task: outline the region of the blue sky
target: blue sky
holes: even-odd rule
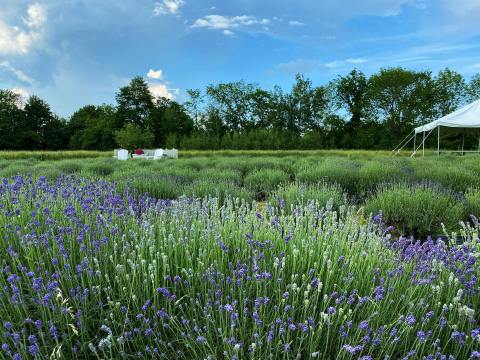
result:
[[[209,84],[243,79],[269,89],[277,84],[288,90],[292,84],[296,72],[305,73],[317,86],[356,67],[370,74],[382,67],[397,66],[435,72],[447,66],[463,74],[468,79],[480,70],[480,0],[230,0],[226,1],[206,0],[0,0],[0,88],[10,88],[24,95],[35,94],[47,100],[58,115],[67,116],[84,104],[113,103],[116,91],[134,76],[141,75],[147,79],[154,93],[184,101],[186,88],[203,88]]]

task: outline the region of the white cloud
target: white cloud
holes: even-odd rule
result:
[[[43,26],[47,20],[47,14],[46,9],[41,5],[36,3],[29,6],[27,10],[27,17],[23,22],[27,25],[27,29],[22,29],[17,26],[11,26],[0,19],[0,53],[7,54],[26,54],[39,38],[41,35]]]
[[[155,4],[154,11],[154,15],[156,16],[170,14],[176,14],[180,11],[178,10],[186,3],[182,0],[164,0],[161,2],[156,2]]]
[[[169,99],[173,99],[174,97],[174,93],[172,93],[176,90],[171,91],[165,84],[149,84],[149,88],[151,92],[154,97],[163,97]]]
[[[14,67],[7,61],[4,61],[0,62],[0,67],[5,69],[9,71],[11,73],[19,80],[23,82],[27,83],[31,85],[34,83],[34,80],[27,75],[22,71]]]
[[[344,61],[348,62],[346,63],[355,64],[362,64],[367,62],[367,60],[362,58],[350,58]]]
[[[291,20],[287,23],[291,26],[303,26],[306,24],[304,23],[299,21],[293,20]]]
[[[223,33],[228,36],[233,35],[232,29],[239,29],[247,27],[262,25],[264,26],[270,24],[270,20],[265,18],[259,18],[252,16],[245,15],[229,17],[230,16],[214,15],[209,15],[198,19],[193,23],[192,28],[205,28],[217,30],[223,30]]]
[[[27,10],[28,18],[23,20],[27,26],[31,28],[40,28],[47,20],[47,16],[46,9],[41,5],[37,3],[34,3],[29,6]]]
[[[13,92],[19,95],[22,99],[22,101],[23,101],[27,100],[30,94],[29,93],[25,88],[17,87],[15,87],[11,89],[12,91]]]
[[[155,79],[160,80],[163,78],[163,73],[161,69],[157,70],[150,69],[147,74],[147,77],[151,79]]]

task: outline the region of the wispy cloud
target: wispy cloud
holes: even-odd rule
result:
[[[216,30],[223,30],[224,34],[229,36],[234,34],[233,30],[238,30],[248,28],[255,26],[267,26],[272,22],[268,19],[264,18],[258,18],[254,16],[243,15],[239,16],[231,16],[233,17],[218,15],[209,15],[198,19],[192,24],[191,28],[204,28]]]
[[[27,84],[32,85],[34,82],[34,80],[22,71],[16,68],[10,64],[11,63],[7,61],[3,61],[1,62],[0,63],[0,68],[3,68],[12,74],[20,81]]]
[[[345,62],[352,64],[362,64],[367,62],[367,60],[363,58],[348,58],[350,59],[346,59]]]
[[[164,0],[161,2],[156,2],[153,11],[155,16],[165,15],[170,14],[176,14],[178,13],[180,9],[185,3],[183,0]]]
[[[296,26],[298,27],[305,26],[305,23],[304,23],[300,21],[295,20],[291,20],[287,23],[291,26]]]

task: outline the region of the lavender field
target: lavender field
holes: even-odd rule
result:
[[[458,226],[456,233],[444,241],[428,238],[422,241],[397,236],[381,214],[371,216],[360,206],[310,199],[292,204],[278,195],[262,203],[226,194],[223,198],[185,196],[164,200],[144,195],[108,180],[72,174],[50,177],[22,175],[5,177],[0,185],[1,275],[0,279],[1,359],[163,359],[459,359],[480,358],[479,289],[478,285],[480,248],[477,218]]]

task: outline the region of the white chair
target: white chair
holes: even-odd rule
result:
[[[162,149],[155,149],[154,155],[153,158],[155,160],[161,159],[164,155],[164,150]]]
[[[120,149],[122,150],[118,150],[118,156],[118,160],[128,160],[128,151],[124,149]]]
[[[170,158],[174,158],[177,159],[178,157],[178,150],[176,149],[169,149],[165,150],[165,152],[166,156]]]

